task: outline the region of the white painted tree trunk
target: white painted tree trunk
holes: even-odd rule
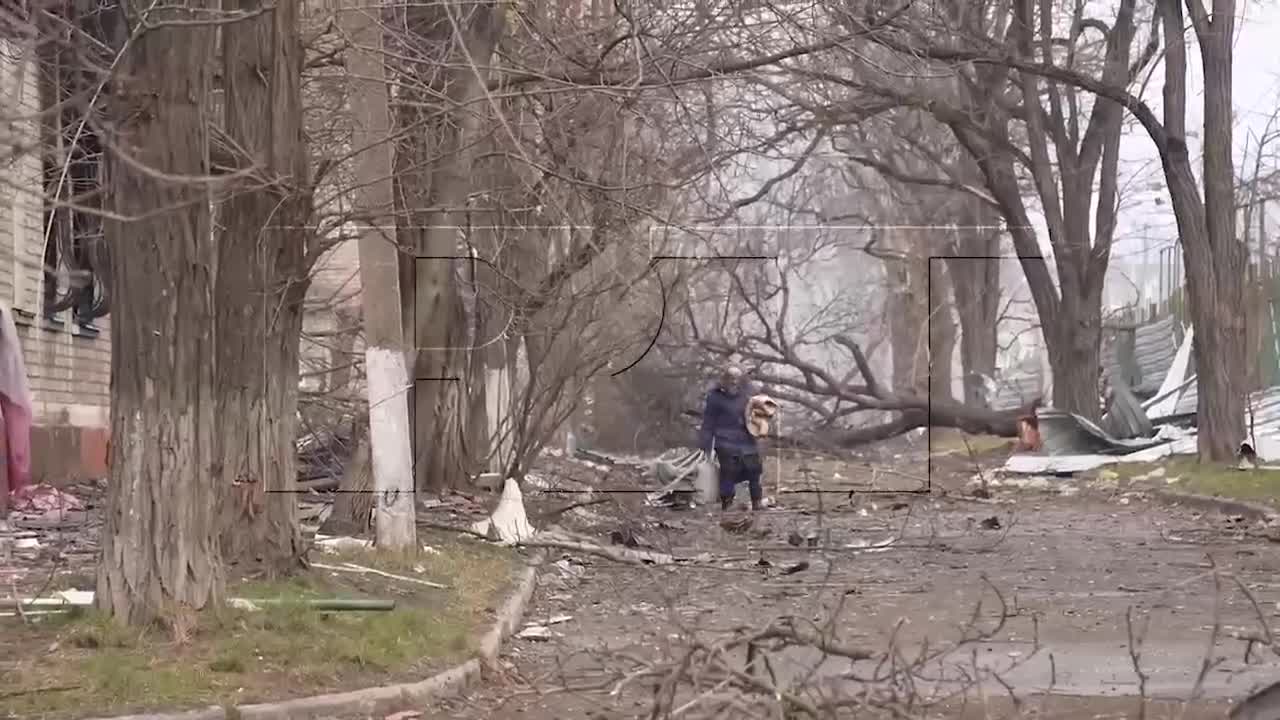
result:
[[[370,346],[366,351],[366,364],[369,410],[371,456],[375,494],[375,537],[377,547],[391,549],[407,549],[416,547],[416,531],[414,501],[414,486],[407,391],[409,383],[405,354],[400,351]]]

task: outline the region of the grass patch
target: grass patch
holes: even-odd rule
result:
[[[1102,470],[1123,483],[1140,482],[1203,495],[1263,502],[1280,507],[1280,470],[1239,470],[1232,464],[1200,463],[1195,457],[1177,457],[1158,463],[1119,463],[1107,466]],[[1161,468],[1163,473],[1153,477]],[[1175,477],[1177,482],[1168,482]]]
[[[984,455],[1007,449],[1013,444],[1013,439],[989,435],[972,435],[959,430],[947,428],[932,428],[929,433],[930,449],[931,454],[966,454],[971,451],[977,455]]]
[[[252,598],[281,598],[287,601],[256,612],[228,609],[204,612],[191,642],[179,647],[162,631],[124,629],[93,611],[69,613],[26,625],[13,618],[0,619],[0,646],[7,647],[0,668],[7,680],[0,692],[0,716],[47,720],[212,705],[255,702],[420,679],[467,656],[472,650],[471,641],[507,589],[516,557],[508,550],[462,539],[434,536],[422,539],[441,552],[413,557],[386,557],[367,552],[333,555],[313,554],[313,560],[332,566],[347,562],[450,585],[442,590],[368,574],[339,573],[317,568],[283,582],[242,582],[230,586],[228,596]],[[397,608],[388,612],[319,612],[305,607],[307,598],[336,597],[395,599]]]

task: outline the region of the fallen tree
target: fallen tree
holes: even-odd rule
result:
[[[794,254],[781,250],[776,268],[737,266],[724,267],[720,295],[707,303],[715,307],[685,307],[681,341],[702,350],[702,358],[695,371],[709,376],[717,366],[731,361],[745,366],[753,381],[762,385],[769,395],[791,406],[787,431],[790,442],[819,446],[847,448],[891,438],[920,427],[951,427],[975,434],[1018,437],[1018,418],[1033,415],[1043,400],[1036,396],[1016,409],[994,410],[982,405],[959,403],[948,393],[919,394],[914,388],[898,389],[880,381],[858,337],[858,318],[850,316],[841,303],[832,302],[811,316],[797,317],[790,281],[816,252],[811,247]],[[869,423],[855,423],[858,414],[880,413],[885,419]],[[849,299],[853,305],[875,304],[875,295]],[[821,362],[804,348],[818,348],[828,356]]]

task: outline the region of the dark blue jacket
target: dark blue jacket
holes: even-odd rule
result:
[[[705,451],[711,450],[713,445],[716,450],[740,455],[758,453],[757,439],[749,433],[746,422],[746,408],[753,391],[750,386],[739,387],[736,392],[731,393],[718,384],[707,395],[702,417],[702,424],[699,436],[699,448]]]

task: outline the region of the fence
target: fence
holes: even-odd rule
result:
[[[1251,353],[1255,356],[1251,391],[1280,385],[1280,257],[1250,255],[1249,274],[1245,279]],[[1180,343],[1182,335],[1180,329],[1190,327],[1191,321],[1183,274],[1181,247],[1175,246],[1161,250],[1156,297],[1152,300],[1140,300],[1138,305],[1126,308],[1111,318],[1111,325],[1121,327],[1147,326],[1171,317]]]

